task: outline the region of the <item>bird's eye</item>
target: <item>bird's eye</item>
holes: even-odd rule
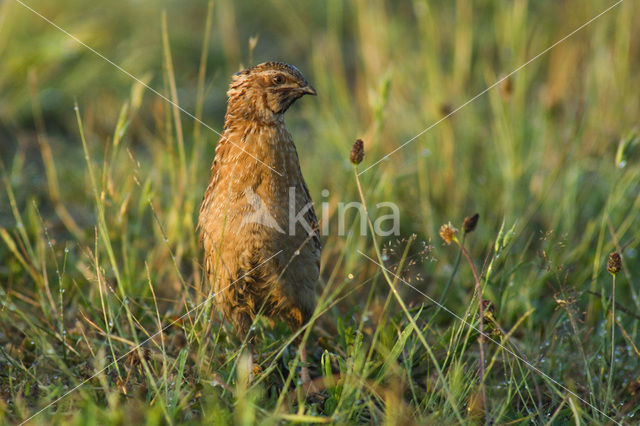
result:
[[[273,77],[273,82],[276,84],[280,84],[284,83],[285,78],[281,75],[277,75]]]

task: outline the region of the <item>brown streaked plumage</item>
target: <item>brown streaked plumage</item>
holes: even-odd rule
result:
[[[308,321],[316,306],[316,288],[319,272],[321,247],[317,231],[317,220],[312,204],[303,215],[310,227],[294,221],[290,230],[290,196],[295,200],[294,217],[312,202],[301,172],[297,152],[292,138],[285,125],[284,114],[293,102],[305,94],[317,94],[297,68],[278,62],[267,62],[235,74],[228,90],[228,103],[223,134],[218,143],[211,171],[211,177],[200,208],[198,225],[204,249],[204,266],[216,294],[216,305],[233,324],[239,337],[244,338],[261,307],[266,316],[284,319],[295,330]]]

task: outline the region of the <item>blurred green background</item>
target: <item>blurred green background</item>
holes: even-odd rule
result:
[[[507,330],[521,319],[516,338],[529,359],[617,419],[634,414],[632,384],[638,374],[639,276],[640,138],[640,8],[637,1],[626,0],[360,176],[370,206],[389,200],[401,209],[401,237],[381,240],[391,264],[407,250],[414,260],[401,275],[438,301],[453,271],[457,271],[446,305],[461,315],[471,302],[473,281],[469,267],[455,268],[456,249],[442,245],[437,229],[449,220],[459,228],[466,216],[480,212],[480,225],[465,243],[485,279],[485,295],[495,307],[495,315]],[[56,2],[30,1],[26,4],[215,129],[222,130],[227,88],[232,72],[268,60],[280,60],[297,66],[318,91],[318,98],[304,98],[287,113],[287,122],[297,144],[304,174],[317,207],[328,201],[331,234],[323,239],[323,283],[336,291],[329,302],[345,296],[316,326],[331,335],[341,323],[364,335],[366,345],[376,349],[376,334],[367,334],[366,317],[375,331],[389,321],[402,329],[405,320],[395,307],[387,309],[388,287],[376,277],[377,267],[357,253],[358,249],[373,255],[370,236],[360,238],[355,214],[349,235],[337,236],[337,204],[358,199],[348,152],[356,137],[366,142],[362,171],[615,3],[597,0],[536,1],[512,0],[445,1],[213,1],[136,1],[119,3],[66,0]],[[79,335],[80,311],[105,328],[103,311],[110,311],[120,336],[130,336],[133,328],[117,304],[134,299],[141,323],[153,328],[155,311],[149,282],[156,286],[162,315],[182,315],[185,307],[206,299],[195,226],[218,136],[193,120],[16,1],[0,3],[0,156],[3,184],[0,193],[0,299],[0,344],[7,348],[0,359],[12,372],[0,377],[5,413],[11,421],[25,418],[43,395],[17,397],[36,375],[59,370],[68,362],[62,330]],[[552,391],[531,405],[514,403],[508,389],[495,387],[490,410],[497,423],[567,408],[568,403]],[[617,281],[620,326],[613,390],[608,389],[611,278],[604,268],[610,250],[622,253],[624,269]],[[443,352],[448,334],[461,325],[441,311],[433,322],[425,320],[425,332]],[[415,395],[405,400],[407,411],[426,418],[457,419],[449,411],[418,403]],[[358,409],[339,405],[312,412],[359,422]],[[605,420],[577,399],[569,415],[588,422]],[[401,294],[412,307],[427,302],[423,296],[398,283]],[[330,338],[324,349],[346,360],[357,356],[354,348],[341,352]],[[35,340],[37,365],[25,361],[24,338]],[[112,289],[110,309],[101,304],[100,274]],[[177,420],[194,408],[182,400],[175,414],[164,414],[165,421]],[[92,171],[87,165],[74,105],[77,101]],[[258,420],[273,406],[255,396]],[[467,345],[459,354],[461,360],[476,359]],[[468,389],[459,392],[460,404],[471,404]],[[67,386],[83,375],[66,370]],[[98,334],[87,340],[102,346],[105,337]],[[211,330],[188,333],[189,343],[195,339]]]

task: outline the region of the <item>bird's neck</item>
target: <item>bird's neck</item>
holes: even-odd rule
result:
[[[243,92],[238,94],[234,94],[229,97],[225,118],[225,129],[232,126],[254,123],[264,126],[284,126],[284,113],[275,113],[267,107],[266,100],[259,96],[248,96]]]
[[[227,121],[224,132],[219,144],[224,146],[219,147],[228,153],[221,161],[225,162],[234,159],[241,159],[240,163],[244,171],[260,175],[264,172],[269,175],[288,176],[297,176],[299,167],[296,149],[291,135],[287,129],[283,120],[268,126],[256,120],[233,119]],[[280,173],[274,174],[274,169]]]
[[[224,129],[223,138],[244,149],[251,150],[251,147],[262,145],[275,149],[287,148],[289,145],[293,145],[293,141],[283,119],[276,121],[271,121],[267,124],[259,120],[232,117],[226,120]]]

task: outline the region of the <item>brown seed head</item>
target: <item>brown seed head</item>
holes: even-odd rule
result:
[[[508,100],[510,98],[513,91],[513,82],[511,76],[507,76],[505,79],[503,76],[503,78],[499,85],[499,89],[500,93],[504,100]]]
[[[451,104],[445,103],[440,105],[439,110],[440,114],[444,117],[451,115],[454,110]]]
[[[473,215],[464,219],[463,225],[463,229],[465,233],[469,233],[474,231],[478,223],[479,218],[479,214],[477,213]]]
[[[445,242],[448,245],[457,240],[456,234],[458,230],[454,227],[452,226],[450,222],[447,224],[442,225],[439,231],[440,236]]]
[[[361,163],[363,159],[364,155],[364,145],[362,140],[361,139],[357,139],[353,145],[353,146],[350,153],[350,160],[352,164],[357,165]]]
[[[607,269],[609,273],[615,276],[621,270],[622,262],[620,254],[618,252],[614,251],[614,252],[610,253],[609,258],[607,264]]]

